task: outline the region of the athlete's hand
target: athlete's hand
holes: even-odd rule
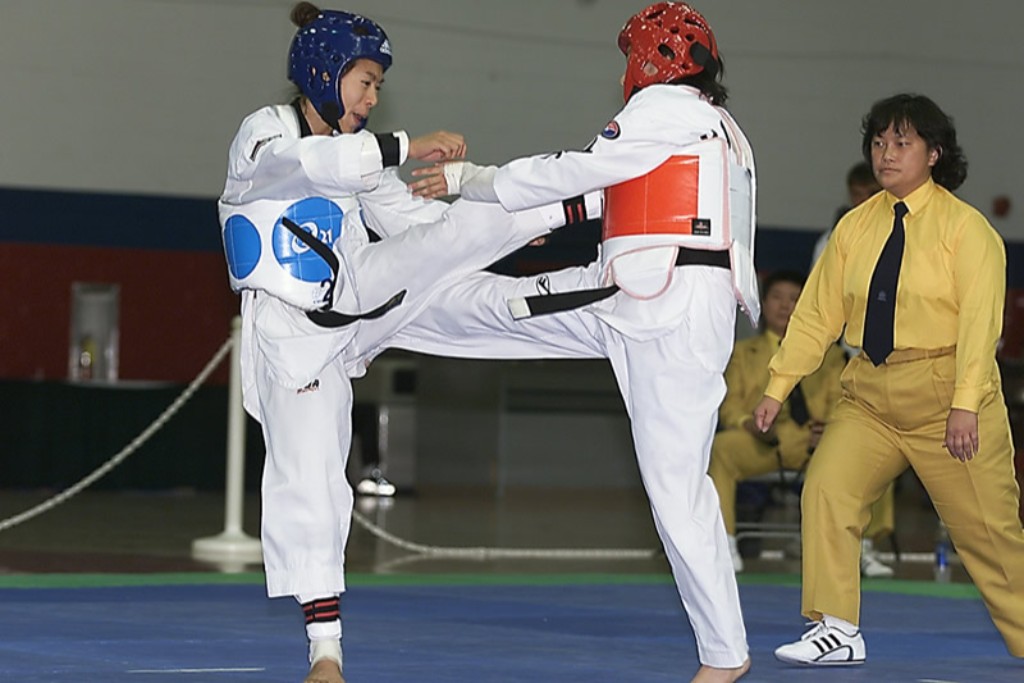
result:
[[[430,163],[438,162],[447,160],[464,158],[466,153],[466,144],[464,138],[461,134],[444,131],[437,131],[409,140],[409,158]]]
[[[755,426],[763,433],[767,433],[771,428],[781,409],[782,403],[775,399],[768,396],[763,396],[761,400],[755,408],[753,412]]]
[[[413,176],[420,179],[410,183],[409,187],[415,196],[426,198],[438,198],[452,194],[449,189],[448,181],[445,175],[443,164],[435,164],[427,167],[418,168],[412,171]]]
[[[978,417],[976,413],[961,409],[952,408],[948,416],[944,444],[951,456],[963,462],[973,459],[979,448],[978,423]]]

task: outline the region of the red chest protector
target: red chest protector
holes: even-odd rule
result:
[[[710,216],[699,216],[700,157],[695,155],[673,156],[648,174],[605,189],[605,204],[602,239],[606,240],[617,237],[665,234],[711,236]]]

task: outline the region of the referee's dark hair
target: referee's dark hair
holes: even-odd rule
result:
[[[903,93],[876,102],[862,121],[862,150],[865,160],[870,163],[872,143],[875,137],[893,125],[899,131],[910,125],[926,143],[929,150],[938,150],[939,157],[931,171],[933,181],[951,191],[960,187],[966,178],[968,164],[961,148],[958,144],[953,120],[930,99],[922,95]]]

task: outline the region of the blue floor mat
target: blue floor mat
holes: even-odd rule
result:
[[[688,680],[698,666],[692,636],[672,585],[477,585],[401,585],[355,586],[345,597],[345,672],[348,683],[567,683],[639,683]],[[291,599],[268,601],[261,585],[192,585],[144,587],[0,589],[0,681],[15,683],[160,683],[174,681],[202,683],[300,683],[306,671],[304,632],[299,608]],[[743,683],[771,681],[894,681],[957,683],[1019,683],[1024,680],[1024,662],[1010,656],[979,600],[865,592],[863,610],[869,660],[865,666],[827,670],[787,667],[772,658],[773,648],[800,635],[799,589],[785,586],[749,585],[740,586],[754,667]]]

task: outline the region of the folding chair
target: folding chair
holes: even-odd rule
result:
[[[768,485],[772,500],[783,508],[782,517],[788,521],[738,521],[736,537],[738,543],[745,539],[758,538],[776,538],[800,541],[800,522],[799,493],[802,486],[807,462],[799,469],[791,469],[783,466],[780,452],[775,452],[778,464],[777,470],[744,480],[744,483],[759,483]]]

